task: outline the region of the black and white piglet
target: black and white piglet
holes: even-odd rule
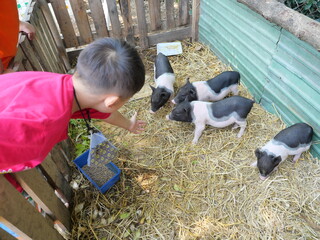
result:
[[[243,134],[245,130],[246,126],[246,118],[250,111],[253,105],[254,101],[240,96],[234,96],[216,102],[212,102],[196,101],[188,102],[187,100],[177,105],[167,117],[168,120],[171,120],[187,122],[191,122],[195,124],[195,133],[193,141],[194,144],[198,142],[199,137],[201,136],[202,132],[205,128],[206,124],[210,125],[214,127],[221,128],[228,126],[234,123],[233,129],[240,127],[240,130],[237,136],[240,138]]]
[[[153,113],[160,109],[169,99],[172,99],[174,90],[173,85],[175,81],[175,77],[174,72],[168,59],[165,55],[160,52],[157,56],[155,61],[154,68],[154,75],[156,86],[156,88],[151,86],[150,86],[152,90],[151,101],[151,108],[150,112]]]
[[[293,162],[297,161],[302,153],[310,148],[312,143],[313,131],[312,127],[305,123],[297,123],[281,131],[271,140],[267,144],[261,148],[255,150],[255,154],[258,160],[251,165],[253,166],[257,166],[259,170],[261,179],[264,180],[270,175],[270,173],[276,169],[278,165],[288,157],[288,155],[294,155]]]
[[[234,95],[238,95],[238,85],[240,78],[239,72],[233,71],[226,71],[211,79],[207,81],[199,81],[191,83],[188,78],[185,85],[180,88],[176,96],[172,101],[175,104],[181,103],[186,99],[190,102],[195,100],[202,101],[217,101],[222,99],[228,95],[231,91]]]

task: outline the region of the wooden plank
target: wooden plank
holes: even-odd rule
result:
[[[38,0],[39,2],[39,6],[42,12],[54,39],[57,47],[58,48],[59,56],[64,64],[65,68],[65,72],[66,72],[71,69],[70,63],[67,55],[66,50],[64,45],[57,27],[55,22],[48,5],[47,0]]]
[[[69,180],[71,176],[71,171],[70,167],[67,162],[68,159],[66,159],[61,150],[61,147],[57,144],[50,152],[52,160],[54,161],[57,167],[67,181],[69,181]]]
[[[47,56],[45,46],[44,44],[45,40],[44,41],[43,31],[38,19],[37,12],[39,10],[38,5],[34,7],[34,12],[32,15],[30,19],[30,23],[36,28],[36,32],[37,36],[34,40],[30,41],[30,43],[33,49],[35,49],[35,53],[42,64],[43,67],[45,71],[49,71],[53,72],[53,61],[50,65],[50,60],[51,56]]]
[[[72,190],[69,184],[58,169],[52,159],[50,153],[45,160],[41,163],[40,167],[47,180],[54,189],[61,191],[67,202],[70,202],[72,198]]]
[[[14,58],[14,62],[13,60],[12,62],[9,66],[9,68],[11,68],[15,71],[25,71],[25,69],[22,63],[24,56],[22,49],[19,47],[18,46],[17,52]]]
[[[191,28],[189,25],[188,27],[184,27],[177,29],[169,31],[159,33],[150,35],[148,37],[150,46],[152,46],[158,43],[164,42],[168,42],[178,40],[182,40],[190,37],[191,35]]]
[[[91,30],[89,23],[88,18],[86,11],[86,7],[84,1],[82,0],[70,0],[70,2],[75,18],[78,28],[80,35],[80,44],[82,45],[91,43],[93,40]]]
[[[160,1],[158,0],[149,0],[149,9],[150,21],[150,25],[151,31],[155,31],[156,30],[161,29],[161,13]]]
[[[193,0],[192,3],[192,31],[191,35],[192,39],[192,42],[198,41],[199,28],[198,24],[199,26],[200,9],[200,0]]]
[[[3,240],[14,240],[18,239],[12,236],[12,235],[8,233],[4,230],[1,228],[0,229],[0,239]]]
[[[124,25],[123,37],[127,40],[126,41],[133,45],[135,45],[134,38],[134,34],[132,17],[131,12],[130,4],[130,0],[121,0],[119,1],[120,7],[120,9]]]
[[[32,16],[30,20],[31,23],[36,29],[37,38],[35,39],[31,42],[30,43],[35,45],[36,52],[37,52],[39,57],[40,57],[42,62],[46,68],[45,70],[50,72],[54,72],[54,67],[55,65],[53,60],[52,62],[52,57],[48,50],[46,43],[47,40],[45,36],[43,31],[44,31],[39,20],[37,13],[37,11],[35,11]]]
[[[170,29],[175,28],[174,10],[174,0],[165,0],[166,10],[166,16],[167,24],[166,29]]]
[[[135,0],[136,6],[137,17],[138,23],[139,37],[140,43],[140,47],[143,49],[147,49],[149,46],[147,35],[147,26],[145,14],[144,1],[142,0]]]
[[[67,10],[65,1],[63,0],[53,0],[49,1],[51,2],[55,15],[60,27],[64,40],[66,47],[75,47],[79,46],[74,29],[73,28],[71,20]]]
[[[27,58],[24,58],[22,61],[22,63],[24,67],[26,70],[27,71],[34,71],[37,69],[33,69],[32,65],[30,63]]]
[[[29,39],[24,36],[23,35],[24,40],[20,44],[20,46],[25,56],[30,62],[35,70],[40,71],[44,71],[44,70],[41,63],[38,58],[34,51],[34,50],[31,45],[29,41],[30,41]]]
[[[41,208],[55,221],[57,220],[61,222],[64,227],[70,231],[71,223],[71,218],[70,214],[68,210],[61,201],[55,194],[54,191],[48,183],[44,178],[42,174],[35,168],[21,172],[13,173],[13,174],[16,179],[22,187]]]
[[[189,21],[189,3],[188,5],[189,0],[180,0],[179,3],[179,26],[187,25]]]
[[[107,28],[105,16],[103,11],[103,7],[101,1],[91,0],[89,0],[89,5],[91,10],[91,14],[95,27],[98,37],[99,38],[105,37],[109,37],[109,33]]]
[[[121,32],[121,24],[120,24],[118,12],[117,7],[116,0],[106,0],[108,8],[108,10],[111,22],[112,30],[112,36],[116,38],[121,38],[122,33]]]
[[[70,139],[69,138],[65,140],[58,143],[61,147],[62,154],[64,154],[65,155],[68,162],[72,162],[71,161],[73,157],[73,149],[74,147]]]
[[[47,24],[44,16],[41,11],[38,7],[38,11],[35,14],[39,21],[40,26],[43,31],[43,35],[45,39],[44,42],[45,46],[48,51],[47,58],[48,56],[51,61],[53,70],[53,72],[60,73],[65,73],[65,70],[60,58],[59,57],[59,52],[52,35],[48,25]]]
[[[30,20],[39,30],[37,30],[38,43],[39,43],[41,51],[43,52],[43,59],[49,68],[48,72],[49,71],[53,72],[57,72],[56,67],[56,62],[55,58],[57,58],[58,50],[57,53],[52,52],[52,45],[55,45],[54,41],[51,36],[46,36],[50,33],[46,33],[47,28],[44,17],[40,15],[42,15],[42,14],[40,10],[37,6]],[[40,51],[38,50],[40,49],[35,49],[36,52]]]
[[[47,239],[52,239],[63,240],[63,238],[53,227],[53,223],[51,226],[48,220],[43,217],[20,193],[5,179],[3,175],[0,175],[0,222],[10,229],[14,232],[18,234],[19,238],[17,239],[29,239],[38,240],[43,239],[45,235]]]

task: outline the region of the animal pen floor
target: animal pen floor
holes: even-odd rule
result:
[[[290,156],[269,179],[261,182],[257,169],[249,166],[255,160],[254,149],[262,146],[285,126],[278,117],[265,111],[259,104],[255,104],[248,118],[247,128],[242,138],[238,139],[236,135],[240,129],[233,130],[229,127],[219,129],[207,126],[197,145],[192,145],[194,124],[168,121],[164,118],[172,108],[169,103],[155,114],[150,114],[150,95],[149,84],[154,85],[153,74],[153,61],[156,54],[156,48],[141,52],[147,71],[146,87],[120,110],[129,118],[135,111],[139,111],[139,118],[145,120],[148,124],[144,133],[136,135],[100,122],[95,122],[120,150],[118,159],[113,162],[123,171],[119,182],[105,194],[101,194],[76,170],[73,179],[81,186],[75,192],[74,202],[72,239],[247,239],[320,239],[320,162],[308,153],[304,153],[297,163],[293,164]],[[220,62],[207,47],[199,43],[192,44],[185,41],[183,45],[183,55],[168,57],[176,74],[176,89],[185,83],[185,79],[189,76],[191,81],[207,80],[231,68]],[[241,85],[239,95],[252,98],[245,87]]]

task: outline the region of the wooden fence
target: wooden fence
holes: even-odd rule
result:
[[[66,205],[72,201],[72,190],[68,182],[71,177],[70,167],[67,162],[70,156],[68,155],[69,149],[67,142],[62,142],[55,146],[55,147],[39,167],[25,171],[11,174],[30,196],[46,214],[44,217],[32,204],[5,179],[4,175],[0,175],[0,239],[4,240],[17,238],[18,239],[28,240],[32,239],[37,240],[41,240],[45,238],[50,239],[60,240],[64,239],[55,228],[65,235],[71,230],[71,219],[69,210]],[[3,231],[4,227],[7,231]]]
[[[38,0],[32,2],[28,12],[27,18],[25,20],[30,22],[36,29],[36,38],[32,42],[25,36],[20,36],[20,42],[17,54],[11,66],[13,68],[17,71],[27,71],[31,70],[36,71],[44,71],[60,73],[66,73],[70,68],[69,60],[62,40],[59,35],[58,29],[55,23],[48,4],[45,0]]]
[[[185,39],[191,37],[197,41],[197,24],[199,17],[199,4],[200,0],[121,0],[70,0],[70,5],[67,9],[65,0],[50,0],[51,5],[56,19],[58,23],[66,48],[73,48],[88,44],[97,38],[110,36],[125,39],[132,44],[138,45],[144,49],[161,42]]]

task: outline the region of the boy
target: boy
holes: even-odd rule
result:
[[[136,114],[129,120],[117,111],[126,101],[143,87],[145,79],[145,70],[141,59],[136,50],[125,42],[110,38],[102,38],[88,45],[81,53],[78,59],[75,75],[60,74],[44,72],[20,72],[0,75],[0,173],[16,172],[35,167],[42,162],[55,144],[67,138],[67,131],[70,118],[88,117],[86,109],[90,111],[90,117],[102,119],[106,122],[123,128],[135,133],[141,133],[146,122],[136,120]]]

